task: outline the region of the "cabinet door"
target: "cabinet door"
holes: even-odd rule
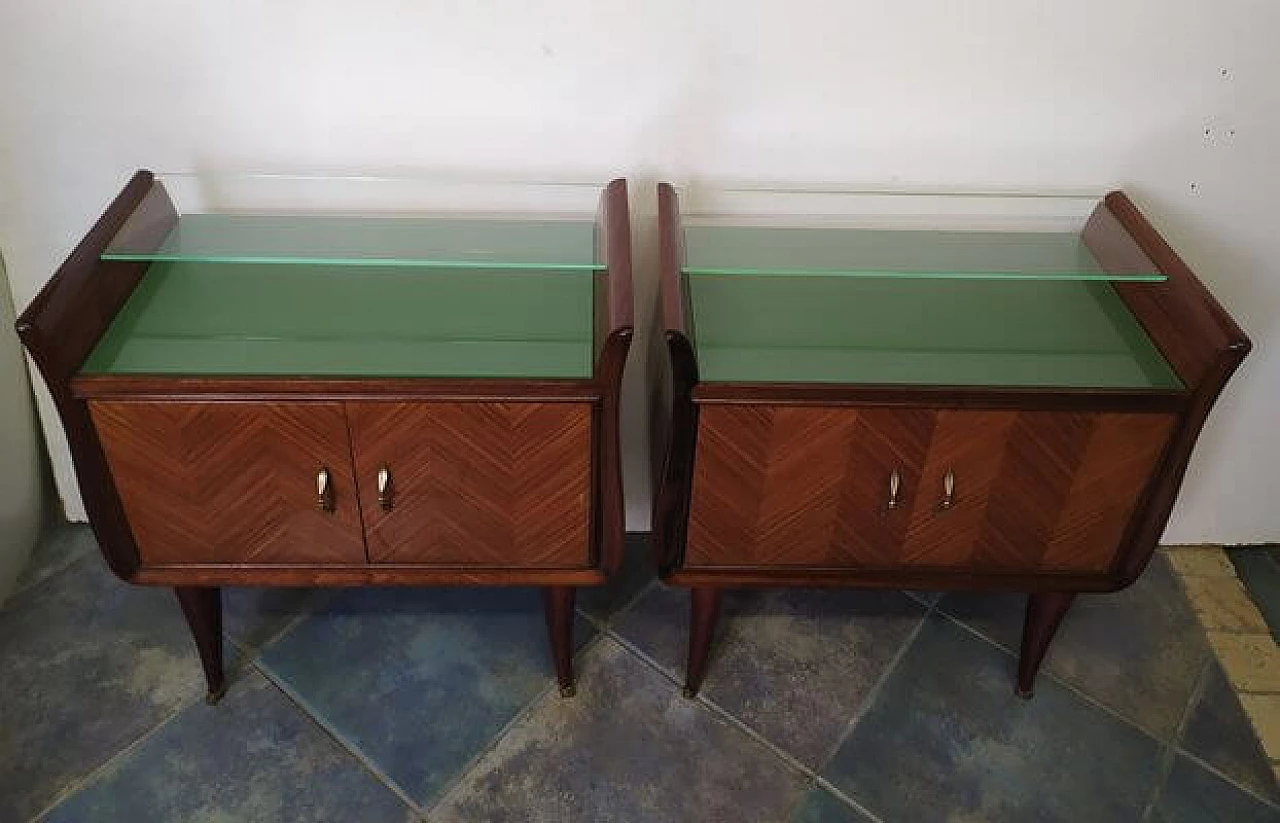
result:
[[[701,408],[685,562],[688,567],[918,568],[1031,573],[1041,571],[1105,572],[1114,557],[1134,509],[1159,460],[1173,426],[1173,415],[726,405]]]
[[[347,403],[361,503],[371,562],[514,568],[583,568],[590,563],[591,439],[592,416],[590,403],[392,402]],[[385,485],[379,490],[379,472],[384,472]]]
[[[885,567],[895,566],[911,513],[934,420],[932,411],[753,405],[716,405],[700,409],[686,553],[688,566]]]
[[[191,564],[364,564],[365,554],[342,404],[323,403],[160,402],[92,401],[89,408],[144,565]],[[320,472],[327,471],[326,492],[333,504],[322,507],[318,488]]]
[[[987,411],[939,411],[901,558],[906,565],[1007,571],[1051,571],[1104,572],[1110,566],[1145,487],[1156,468],[1174,424],[1174,415],[1152,414]],[[943,505],[950,475],[950,505]]]

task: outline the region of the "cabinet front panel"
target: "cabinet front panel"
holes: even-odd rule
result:
[[[701,408],[685,564],[689,568],[746,567],[991,570],[1011,573],[1044,571],[1105,572],[1110,565],[1144,487],[1156,467],[1174,423],[1173,415],[1145,414],[833,408],[726,404]]]
[[[366,559],[342,405],[334,403],[159,402],[93,401],[88,405],[144,565],[181,564],[363,564]],[[328,472],[327,490],[332,506],[322,507],[318,484],[322,469]]]
[[[592,407],[587,403],[364,402],[346,404],[371,562],[529,568],[584,568],[590,563]],[[379,471],[387,472],[380,491]]]

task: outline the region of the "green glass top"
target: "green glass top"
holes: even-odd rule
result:
[[[1161,281],[1166,277],[1153,266],[1147,271],[1118,275],[1105,272],[1076,232],[870,230],[866,229],[731,225],[688,225],[684,231],[685,272],[691,274],[788,275],[948,279],[1120,280]]]
[[[127,225],[101,255],[103,260],[125,260],[251,264],[285,264],[396,267],[556,269],[561,270],[595,270],[605,268],[595,257],[595,222],[588,220],[541,220],[441,217],[355,217],[312,215],[184,214],[158,245],[144,232]]]
[[[711,382],[797,382],[974,386],[1175,389],[1182,385],[1108,282],[1060,280],[970,280],[788,276],[701,275],[687,278],[700,380]]]
[[[589,378],[592,370],[593,277],[574,270],[461,269],[245,264],[154,262],[81,370],[83,374],[261,375],[554,378]]]

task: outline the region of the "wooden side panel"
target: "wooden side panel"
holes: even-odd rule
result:
[[[796,406],[716,405],[701,409],[685,567],[855,569],[1020,573],[1063,571],[1101,574],[1109,571],[1137,503],[1156,469],[1175,422],[1175,415],[802,407]],[[888,509],[888,480],[895,470],[899,476],[897,508]],[[943,505],[948,473],[954,480],[950,505]]]
[[[591,403],[387,403],[347,403],[356,470],[371,562],[514,568],[584,568],[590,564],[591,458]],[[384,465],[390,474],[390,509],[378,501],[377,474]]]
[[[682,274],[681,233],[676,193],[668,183],[658,185],[659,274],[658,303],[654,313],[649,355],[651,472],[653,500],[651,554],[660,573],[667,574],[682,562],[687,539],[694,460],[694,446],[698,429],[698,408],[690,398],[697,381],[697,367],[684,300],[684,278]]]
[[[95,434],[86,404],[73,397],[70,381],[143,276],[147,263],[106,263],[99,260],[102,251],[153,190],[154,179],[152,173],[139,170],[17,320],[16,330],[37,364],[55,404],[67,436],[77,478],[89,519],[108,565],[121,579],[130,580],[138,573],[139,555],[116,488],[112,483],[102,447]],[[162,192],[156,195],[154,217],[158,224],[172,224],[178,216]]]
[[[364,563],[365,553],[350,461],[346,424],[340,403],[188,403],[91,401],[90,411],[144,565]],[[322,467],[329,470],[334,496],[334,511],[324,512],[318,504],[317,477]]]

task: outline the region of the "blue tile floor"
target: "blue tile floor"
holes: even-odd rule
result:
[[[1063,626],[1031,702],[1011,694],[1022,597],[843,591],[744,591],[727,594],[708,681],[697,701],[680,696],[688,596],[652,581],[638,536],[620,581],[580,598],[577,698],[560,699],[553,682],[538,593],[525,589],[227,590],[225,622],[232,687],[220,706],[205,706],[198,660],[171,593],[122,585],[107,573],[86,528],[61,525],[50,532],[0,619],[0,821],[623,821],[802,821],[808,823],[971,821],[1280,821],[1280,795],[1251,730],[1168,567],[1159,557],[1139,583],[1120,595],[1081,598]]]
[[[1280,644],[1280,545],[1228,548],[1227,553],[1247,591],[1260,610],[1276,642]]]

